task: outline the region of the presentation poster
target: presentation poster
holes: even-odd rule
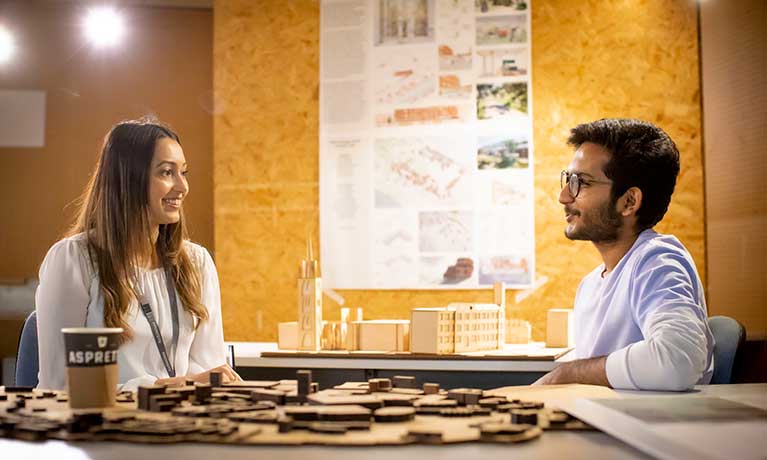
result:
[[[507,0],[322,0],[320,40],[320,235],[324,285],[336,289],[454,289],[483,287],[499,281],[518,288],[531,287],[535,270],[532,122],[531,108],[530,2]]]

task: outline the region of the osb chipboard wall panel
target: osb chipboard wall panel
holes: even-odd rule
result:
[[[214,89],[215,93],[214,148],[215,240],[224,311],[226,340],[276,340],[277,322],[296,320],[297,307],[296,276],[308,232],[314,231],[314,245],[318,248],[318,119],[319,3],[315,1],[274,2],[270,1],[228,0],[214,3]],[[579,123],[605,117],[638,117],[657,123],[669,132],[682,153],[682,171],[669,213],[657,230],[676,234],[691,251],[704,278],[704,240],[697,32],[695,4],[687,1],[640,1],[604,2],[595,0],[580,2],[541,0],[532,2],[533,84],[537,274],[541,284],[515,304],[515,295],[509,295],[513,315],[532,321],[534,340],[543,340],[547,309],[571,307],[578,281],[601,261],[589,243],[567,241],[563,235],[563,211],[557,201],[560,170],[568,164],[573,153],[565,144],[569,128]],[[492,302],[492,289],[481,291],[339,291],[350,307],[363,306],[367,319],[408,318],[412,307],[438,306],[457,301]],[[325,296],[325,317],[338,319],[338,306]]]

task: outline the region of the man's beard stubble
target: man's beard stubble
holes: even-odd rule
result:
[[[609,243],[617,240],[622,221],[619,214],[615,209],[616,200],[609,200],[605,205],[601,207],[593,214],[584,214],[580,212],[576,214],[581,222],[581,226],[577,231],[568,233],[567,227],[564,232],[566,237],[571,240],[581,240],[590,241],[594,243]],[[570,211],[567,207],[565,211]]]

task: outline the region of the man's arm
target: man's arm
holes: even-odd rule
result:
[[[610,387],[606,372],[606,356],[597,357],[566,362],[559,364],[556,368],[539,379],[533,384],[563,384],[576,383],[598,385]]]

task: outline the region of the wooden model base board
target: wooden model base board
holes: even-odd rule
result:
[[[471,389],[453,390],[424,395],[422,390],[410,388],[391,388],[386,391],[366,393],[366,382],[355,382],[303,396],[309,403],[299,404],[295,381],[258,382],[233,383],[198,393],[205,401],[196,401],[195,387],[165,388],[164,393],[144,396],[144,403],[154,408],[154,412],[139,410],[136,393],[121,393],[115,407],[101,410],[70,410],[64,392],[22,391],[0,392],[0,436],[31,441],[54,439],[69,441],[113,441],[151,443],[199,442],[206,443],[270,445],[322,445],[345,446],[400,445],[415,443],[446,444],[469,442],[513,443],[538,438],[545,429],[589,429],[586,425],[564,413],[543,407],[541,403],[496,398],[482,399],[482,405],[462,403],[483,392]],[[255,400],[247,391],[265,389],[283,393],[287,405],[278,405],[272,401]],[[536,424],[511,424],[512,417],[517,409],[531,413],[538,419]],[[385,387],[382,382],[376,382],[376,387]]]
[[[525,361],[553,361],[559,358],[571,350],[571,348],[557,348],[545,349],[541,348],[534,354],[521,352],[517,353],[508,353],[501,350],[489,352],[488,351],[457,354],[429,354],[405,352],[382,352],[360,351],[321,351],[311,352],[291,350],[269,351],[261,352],[260,356],[266,358],[332,358],[355,359],[384,359],[429,360],[502,360]]]

